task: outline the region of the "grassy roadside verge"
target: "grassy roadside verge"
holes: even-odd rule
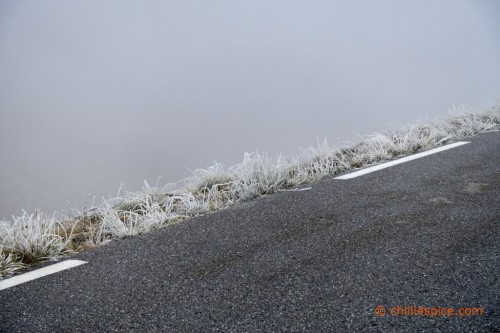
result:
[[[273,159],[264,154],[246,152],[242,162],[226,169],[220,163],[205,169],[194,170],[193,176],[177,184],[169,184],[163,187],[151,187],[145,182],[142,191],[122,193],[115,198],[104,200],[101,205],[82,211],[76,211],[69,217],[48,216],[40,212],[29,214],[25,212],[22,216],[13,216],[11,220],[0,221],[0,278],[9,276],[31,264],[104,244],[112,240],[142,234],[166,225],[225,208],[237,202],[245,201],[280,190],[315,181],[325,177],[339,174],[356,168],[434,148],[452,141],[500,128],[500,104],[474,113],[462,110],[437,121],[409,126],[384,134],[375,134],[365,137],[361,142],[346,148],[338,148],[330,145],[325,141],[302,151],[291,159],[280,156]]]

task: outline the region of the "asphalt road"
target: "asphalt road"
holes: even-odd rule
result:
[[[0,291],[0,332],[349,332],[353,331],[404,332],[430,331],[437,332],[498,332],[500,325],[500,131],[468,138],[469,144],[349,180],[325,179],[311,185],[312,190],[278,193],[138,237],[117,241],[72,257],[89,262],[84,265]],[[391,316],[391,309],[397,306],[450,307],[457,311],[461,308],[483,308],[483,314],[474,316]],[[376,306],[384,306],[387,312],[385,316],[375,314]]]

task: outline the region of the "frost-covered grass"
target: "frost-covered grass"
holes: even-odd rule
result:
[[[24,211],[22,216],[13,217],[11,221],[0,221],[0,276],[9,275],[29,264],[72,252],[74,252],[70,245],[73,230],[76,225],[70,226],[65,226],[53,216],[49,217],[37,211],[36,213],[30,215]]]
[[[220,163],[205,169],[195,170],[190,178],[176,184],[169,184],[163,187],[151,187],[145,182],[142,191],[119,193],[115,198],[104,200],[101,205],[81,212],[76,210],[70,217],[58,218],[37,212],[30,215],[26,213],[9,221],[0,221],[0,277],[9,275],[28,264],[103,244],[112,240],[142,234],[166,225],[225,208],[235,203],[248,200],[280,190],[312,182],[356,168],[433,148],[437,146],[482,132],[500,128],[500,104],[472,114],[464,109],[454,109],[450,115],[438,121],[412,125],[384,134],[377,133],[366,137],[355,145],[345,148],[338,148],[325,141],[303,150],[291,159],[280,156],[274,159],[259,153],[245,153],[242,162],[226,169]]]

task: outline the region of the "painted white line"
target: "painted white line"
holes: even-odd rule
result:
[[[313,188],[311,187],[307,187],[305,188],[301,188],[285,189],[279,189],[276,191],[281,192],[292,192],[305,191],[310,190]]]
[[[78,260],[65,260],[65,261],[42,268],[3,280],[0,280],[0,290],[6,289],[17,285],[49,275],[54,273],[88,263],[87,262]]]
[[[445,146],[436,148],[399,159],[381,164],[376,165],[354,172],[337,177],[333,179],[349,179],[357,177],[376,171],[380,170],[413,160],[433,154],[450,149],[463,145],[470,143],[471,142],[459,142],[451,144]]]

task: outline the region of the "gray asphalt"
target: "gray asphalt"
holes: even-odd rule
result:
[[[212,214],[194,219],[145,235],[118,241],[77,255],[72,258],[88,261],[85,265],[0,291],[0,332],[357,332],[419,332],[498,332],[500,325],[499,303],[500,205],[500,132],[491,132],[468,139],[470,144],[349,180],[325,179],[311,185],[312,190],[277,193]],[[483,307],[483,315],[466,317],[376,316],[376,306],[392,307],[408,305],[430,307]]]

